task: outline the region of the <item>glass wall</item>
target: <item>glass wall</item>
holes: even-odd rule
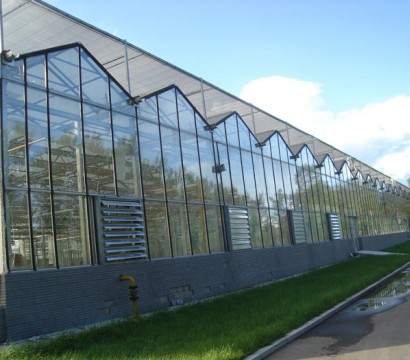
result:
[[[409,199],[407,194],[399,188],[385,185],[358,172],[353,175],[347,163],[337,168],[328,155],[319,164],[307,145],[294,155],[279,132],[275,132],[261,144],[236,112],[212,124],[208,124],[178,89],[172,86],[145,97],[142,102],[135,104],[124,90],[82,46],[68,46],[29,56],[23,56],[11,66],[3,65],[2,96],[2,155],[5,222],[6,226],[8,263],[10,270],[29,270],[98,264],[102,262],[97,250],[94,198],[99,197],[118,197],[143,200],[146,238],[149,259],[216,253],[228,251],[224,214],[226,206],[246,209],[252,249],[294,245],[289,218],[290,211],[301,213],[308,243],[330,240],[327,214],[336,214],[340,221],[342,238],[352,237],[351,220],[356,218],[361,236],[406,231]]]

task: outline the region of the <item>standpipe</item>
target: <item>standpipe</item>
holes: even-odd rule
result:
[[[137,320],[138,315],[138,311],[137,300],[138,300],[137,289],[138,288],[133,277],[131,276],[120,275],[119,280],[122,281],[129,281],[130,285],[129,284],[130,294],[130,299],[132,302],[132,308],[133,318]]]

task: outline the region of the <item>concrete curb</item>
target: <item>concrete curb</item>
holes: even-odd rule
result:
[[[410,266],[410,261],[404,265],[388,275],[357,293],[348,298],[327,311],[309,321],[300,327],[290,332],[282,338],[246,357],[244,360],[262,360],[271,355],[278,350],[301,336],[321,323],[355,302],[367,294],[397,275]]]

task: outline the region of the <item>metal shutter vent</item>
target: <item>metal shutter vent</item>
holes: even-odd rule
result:
[[[251,239],[250,232],[248,211],[246,207],[239,207],[225,206],[224,209],[226,226],[227,236],[229,246],[229,250],[233,251],[234,250],[246,249],[251,248]]]
[[[302,211],[290,210],[288,210],[288,215],[290,223],[292,235],[294,243],[295,244],[300,244],[305,243],[307,242],[307,238],[305,225],[304,214]]]
[[[340,240],[341,238],[341,228],[339,214],[333,213],[327,213],[327,217],[328,221],[330,236],[331,240]]]
[[[144,222],[142,204],[140,200],[108,199],[98,199],[98,203],[101,215],[100,222],[100,226],[102,237],[103,256],[107,262],[112,262],[136,259],[143,259],[147,258],[146,247],[144,236]]]

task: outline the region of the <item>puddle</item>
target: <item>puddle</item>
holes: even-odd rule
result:
[[[373,293],[369,294],[367,298],[360,301],[355,305],[354,310],[356,312],[383,311],[402,302],[400,298],[410,294],[410,268],[408,268],[395,278],[391,280],[386,284],[382,287]]]

